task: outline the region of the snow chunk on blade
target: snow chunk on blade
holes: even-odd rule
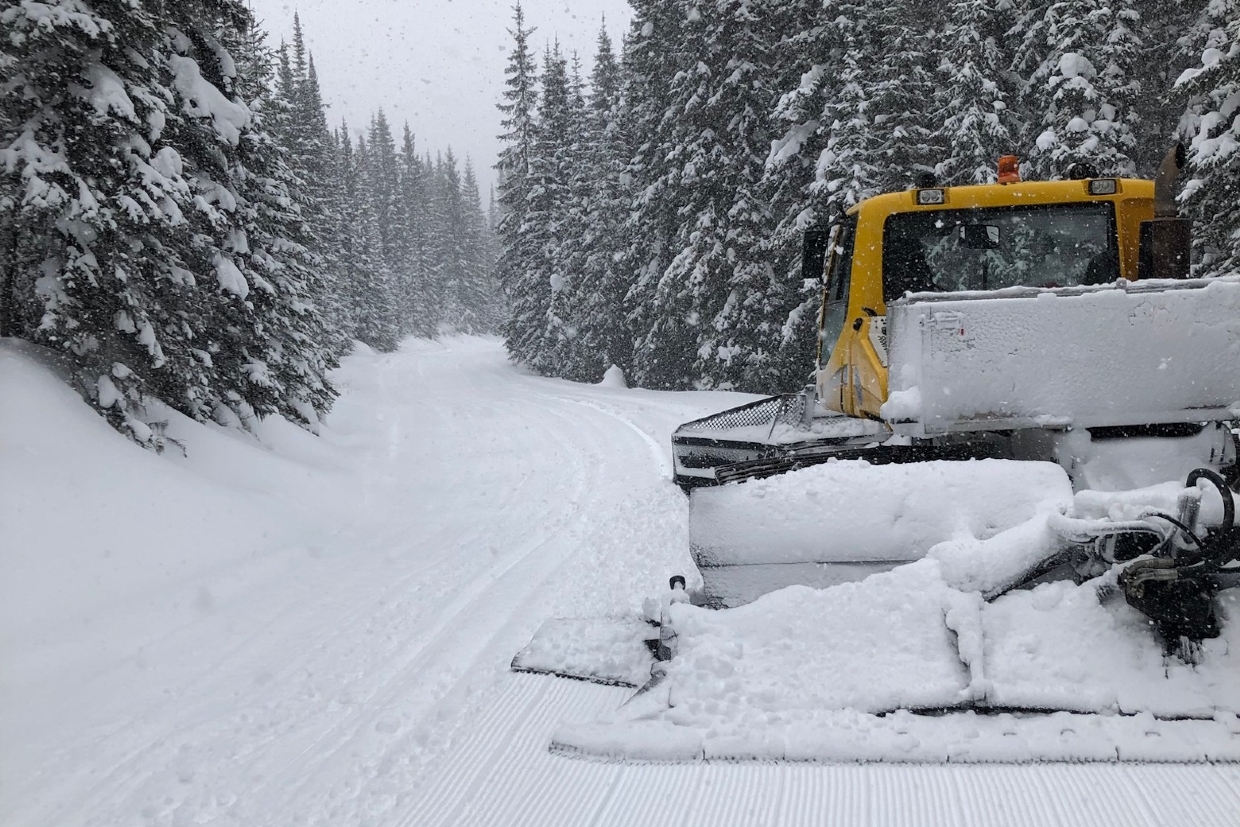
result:
[[[704,759],[921,762],[1140,761],[1240,761],[1240,634],[1235,623],[1225,624],[1222,638],[1204,641],[1202,662],[1191,667],[1165,657],[1142,615],[1093,581],[1083,586],[1061,581],[1007,594],[989,603],[951,577],[933,551],[928,559],[821,591],[798,586],[770,594],[744,607],[718,613],[682,603],[669,607],[677,648],[664,677],[608,717],[594,723],[561,727],[553,737],[551,751],[572,756],[645,761],[691,761]],[[1219,596],[1222,610],[1234,616],[1240,607],[1233,590]]]
[[[691,533],[696,563],[712,566],[764,563],[875,561],[905,562],[921,557],[936,543],[956,537],[988,538],[1041,514],[1064,509],[1072,503],[1071,483],[1062,468],[1052,463],[989,459],[970,461],[937,461],[877,466],[861,460],[836,461],[744,484],[694,490],[691,502]],[[823,525],[833,527],[825,539]]]
[[[543,623],[529,644],[516,655],[510,665],[513,671],[551,674],[609,685],[640,687],[648,681],[654,657],[644,640],[657,637],[657,629],[639,618],[554,618]]]

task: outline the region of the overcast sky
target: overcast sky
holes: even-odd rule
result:
[[[309,48],[313,54],[332,125],[345,118],[354,132],[366,127],[372,112],[382,107],[399,140],[401,125],[408,120],[421,152],[452,148],[462,162],[467,154],[474,160],[485,206],[499,144],[500,116],[495,107],[502,93],[505,69],[511,48],[512,0],[247,0],[274,42],[291,38],[293,14],[298,11]],[[616,52],[632,16],[626,0],[523,0],[526,25],[537,28],[531,43],[540,62],[544,45],[558,39],[566,55],[577,49],[587,74],[596,48],[596,39],[604,16]]]

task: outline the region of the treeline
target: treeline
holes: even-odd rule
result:
[[[1060,179],[1073,162],[1088,162],[1100,176],[1152,175],[1160,155],[1178,138],[1190,147],[1183,210],[1196,220],[1196,273],[1209,276],[1240,270],[1240,0],[1036,0],[1015,4],[998,0],[885,0],[631,0],[635,16],[618,57],[603,31],[588,84],[555,47],[535,59],[522,9],[517,5],[504,99],[505,148],[500,159],[501,251],[498,272],[512,303],[505,331],[511,357],[539,372],[593,382],[614,362],[642,387],[788,390],[804,383],[813,355],[817,287],[798,272],[800,231],[874,193],[908,187],[925,173],[948,185],[995,181],[998,156],[1017,153],[1025,178]]]
[[[10,5],[0,12],[0,71],[0,332],[53,348],[68,356],[83,394],[119,429],[148,446],[162,447],[161,423],[154,421],[148,403],[156,399],[193,418],[245,425],[274,412],[312,429],[336,396],[326,376],[355,338],[387,351],[405,334],[430,335],[443,328],[477,331],[492,328],[500,316],[490,279],[490,242],[470,166],[462,176],[452,155],[419,157],[407,128],[398,151],[382,113],[375,114],[365,138],[353,141],[347,128],[329,129],[312,61],[304,49],[299,24],[291,49],[272,50],[241,0],[199,0],[154,4],[50,0]]]
[[[305,49],[299,19],[295,14],[293,43],[279,48],[276,94],[290,105],[292,116],[287,135],[288,147],[305,173],[301,192],[316,208],[309,217],[323,254],[322,267],[336,287],[326,308],[339,329],[379,351],[391,351],[404,336],[432,337],[442,330],[469,333],[497,332],[503,317],[502,294],[492,275],[496,247],[488,218],[484,214],[472,161],[466,158],[463,171],[451,149],[435,156],[420,154],[409,126],[405,123],[398,144],[382,109],[373,115],[364,132],[353,134],[346,122],[329,131],[312,58]]]

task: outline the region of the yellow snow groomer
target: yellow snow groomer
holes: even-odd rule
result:
[[[1236,458],[1235,420],[1240,419],[1240,278],[1189,279],[1190,223],[1176,214],[1174,183],[1184,158],[1179,146],[1165,158],[1156,181],[1099,177],[1079,164],[1060,181],[1021,181],[1015,157],[1000,158],[998,184],[945,187],[931,183],[863,200],[825,229],[806,232],[802,272],[823,282],[816,381],[802,392],[769,398],[682,425],[673,435],[676,482],[691,495],[691,541],[708,603],[733,606],[787,584],[830,585],[913,559],[925,550],[857,548],[864,531],[841,532],[829,503],[776,507],[761,487],[726,484],[773,476],[838,459],[863,459],[871,465],[994,458],[1055,463],[1081,489],[1125,490],[1184,477],[1195,468],[1211,469],[1234,481]],[[832,538],[853,537],[842,549]]]

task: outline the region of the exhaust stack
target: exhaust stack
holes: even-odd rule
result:
[[[1162,278],[1184,279],[1190,276],[1191,220],[1179,216],[1176,200],[1176,183],[1187,156],[1182,144],[1178,143],[1167,152],[1159,167],[1155,180],[1154,219],[1141,223],[1139,241],[1138,279]]]
[[[1179,218],[1176,200],[1175,184],[1186,160],[1186,153],[1182,144],[1177,142],[1166,154],[1159,167],[1155,179],[1155,218]]]

